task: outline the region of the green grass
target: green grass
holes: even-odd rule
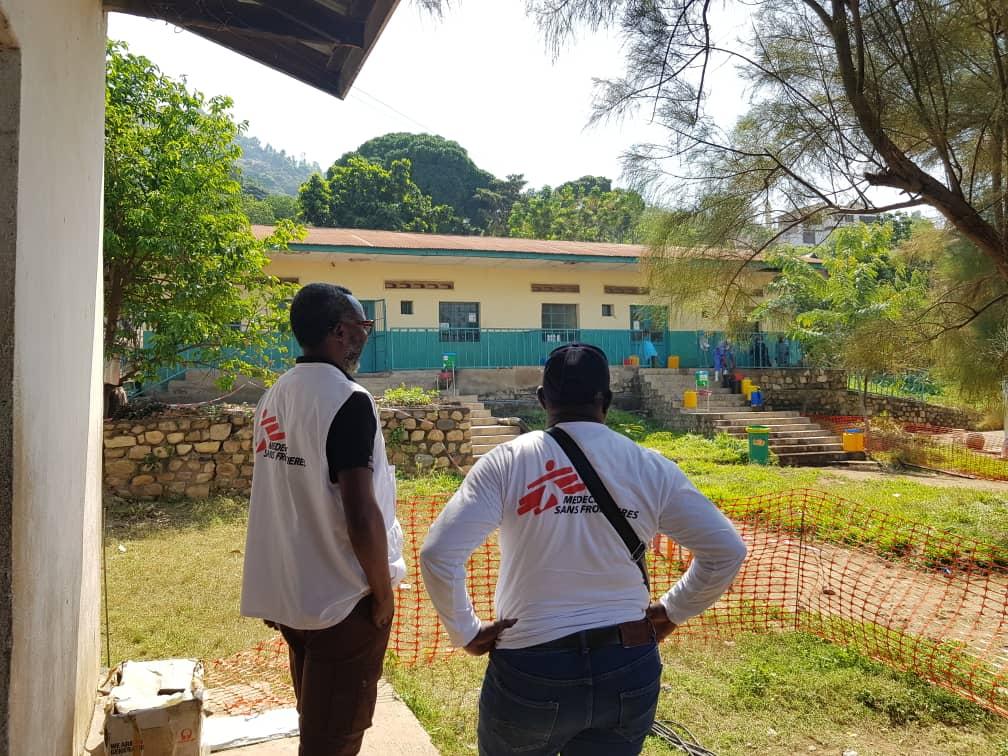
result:
[[[220,497],[211,500],[131,503],[111,499],[106,502],[106,548],[111,664],[127,659],[151,659],[182,655],[207,659],[222,658],[274,634],[260,622],[239,617],[238,610],[248,504],[246,500]]]
[[[759,753],[804,753],[813,745],[821,753],[838,753],[849,747],[863,754],[971,754],[1008,756],[1008,724],[957,697],[843,649],[802,634],[740,636],[732,642],[706,646],[667,645],[664,650],[665,672],[659,718],[686,723],[702,743],[721,755]],[[111,660],[195,656],[206,660],[226,656],[273,635],[263,624],[237,615],[248,502],[230,497],[203,501],[127,503],[111,499],[107,504],[107,547]],[[716,500],[813,487],[898,517],[925,523],[942,531],[1005,545],[1008,541],[1008,506],[1002,493],[924,485],[897,475],[880,480],[853,481],[826,470],[768,467],[740,464],[740,441],[668,433],[631,414],[613,412],[609,423],[630,437],[676,460],[705,493]],[[479,686],[485,661],[456,656],[434,667],[407,669],[390,660],[387,675],[446,754],[472,753]],[[438,472],[399,481],[400,498],[450,496],[462,480],[454,473]],[[831,536],[841,542],[860,526],[839,519]],[[659,741],[648,740],[645,754],[670,753]]]
[[[805,753],[813,745],[819,752],[837,754],[848,748],[863,754],[959,754],[1003,756],[1008,753],[1008,722],[962,699],[904,673],[897,672],[852,651],[800,632],[775,635],[743,635],[733,641],[698,645],[666,644],[663,648],[663,691],[659,702],[658,719],[686,724],[701,744],[723,756],[763,753]],[[461,756],[475,751],[476,708],[485,660],[457,655],[434,667],[406,668],[391,661],[386,666],[386,676],[415,713],[445,756]],[[647,739],[644,754],[664,754],[674,752],[655,738]]]
[[[722,435],[712,438],[663,430],[634,413],[612,410],[607,419],[607,425],[645,446],[654,449],[676,462],[700,490],[715,501],[721,501],[804,488],[832,494],[890,517],[927,526],[940,533],[987,542],[1000,549],[1008,549],[1008,485],[1004,493],[960,487],[941,487],[918,482],[898,474],[865,480],[852,480],[828,469],[748,465],[745,440]],[[837,542],[860,542],[860,523],[848,523],[849,527],[819,534]],[[542,427],[546,416],[541,412],[526,419],[534,427]]]

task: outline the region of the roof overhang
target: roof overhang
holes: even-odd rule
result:
[[[342,99],[347,95],[363,64],[400,0],[103,0],[104,10],[163,20],[221,45]]]

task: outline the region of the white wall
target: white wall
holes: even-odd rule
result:
[[[0,465],[12,465],[11,561],[13,594],[11,669],[8,692],[8,753],[61,756],[78,753],[86,732],[99,664],[99,638],[101,342],[101,217],[105,26],[100,0],[0,0],[0,10],[21,53],[21,90],[18,161],[12,401],[13,459],[0,459]]]

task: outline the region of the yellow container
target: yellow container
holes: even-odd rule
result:
[[[631,355],[629,358],[629,364],[632,366],[638,366],[640,363],[640,359],[638,355]]]
[[[670,355],[667,359],[667,368],[672,369],[679,369],[679,355]]]
[[[741,391],[747,401],[751,400],[750,399],[751,393],[754,387],[752,381],[748,378],[743,378],[741,384]]]
[[[683,394],[683,409],[695,409],[697,406],[697,392],[693,390],[685,390]]]
[[[864,433],[859,429],[849,428],[844,431],[842,435],[842,447],[844,452],[860,452],[865,450]]]

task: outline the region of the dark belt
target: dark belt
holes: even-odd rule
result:
[[[591,650],[614,645],[620,645],[629,648],[648,644],[655,641],[655,632],[649,619],[644,619],[606,627],[588,629],[537,645],[533,648],[563,650],[561,649]]]

